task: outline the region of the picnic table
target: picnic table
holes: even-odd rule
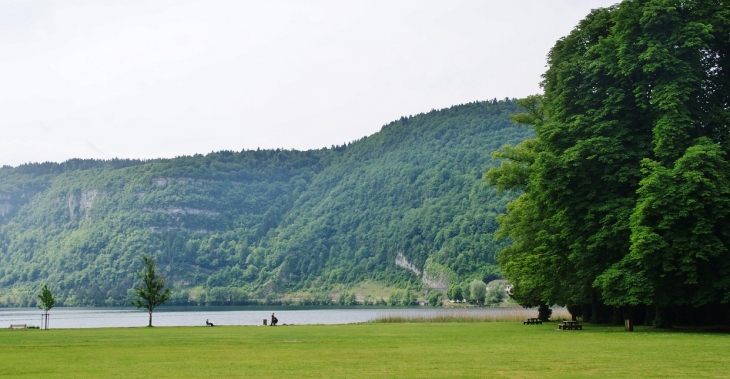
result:
[[[561,330],[582,330],[582,325],[577,321],[563,321],[563,324],[557,327]]]
[[[524,321],[523,320],[523,325],[527,325],[542,324],[542,322],[540,319],[536,318],[529,318]]]

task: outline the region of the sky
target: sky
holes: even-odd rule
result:
[[[238,1],[192,0],[150,1],[72,0],[35,2],[0,0],[0,165],[16,166],[28,162],[63,161],[73,158],[164,158],[223,150],[274,149],[315,149],[346,143],[377,132],[384,125],[401,117],[474,101],[522,97],[541,92],[539,84],[546,65],[546,56],[556,40],[568,34],[591,9],[613,5],[617,0],[552,0],[332,1],[306,0]]]

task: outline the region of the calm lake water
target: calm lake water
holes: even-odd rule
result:
[[[428,317],[453,313],[454,309],[440,308],[327,308],[323,309],[279,307],[163,307],[153,313],[153,326],[204,326],[207,319],[216,325],[262,325],[264,318],[269,319],[273,311],[279,320],[279,324],[343,324],[369,322],[379,317],[394,315],[405,316]],[[148,312],[131,308],[53,308],[50,313],[49,325],[51,329],[60,328],[142,327],[148,324]],[[6,328],[13,324],[24,324],[40,326],[42,311],[36,308],[0,308],[0,327]],[[499,312],[514,312],[514,309],[476,308],[459,309],[458,312],[476,315]]]

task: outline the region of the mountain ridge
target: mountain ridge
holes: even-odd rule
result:
[[[513,196],[489,189],[481,178],[493,164],[490,153],[505,144],[514,144],[532,135],[529,129],[511,124],[508,117],[517,111],[514,99],[464,104],[400,119],[384,126],[379,132],[344,145],[316,150],[262,150],[228,151],[158,160],[71,160],[60,164],[42,163],[0,168],[0,305],[32,305],[37,287],[46,282],[64,305],[125,305],[143,254],[153,256],[173,286],[173,304],[234,303],[233,297],[272,298],[300,292],[321,297],[365,280],[401,288],[426,289],[424,282],[441,283],[498,276],[494,256],[503,242],[494,241],[491,232],[497,227],[494,219]],[[395,264],[398,253],[421,272],[420,276]]]

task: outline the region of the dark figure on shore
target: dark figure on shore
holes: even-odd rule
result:
[[[275,317],[274,313],[272,313],[271,318],[271,324],[269,325],[274,326],[276,326],[276,324],[278,321],[279,320]]]
[[[208,326],[212,326],[210,327],[214,326],[214,324],[208,321],[210,320],[206,319],[206,325]]]

